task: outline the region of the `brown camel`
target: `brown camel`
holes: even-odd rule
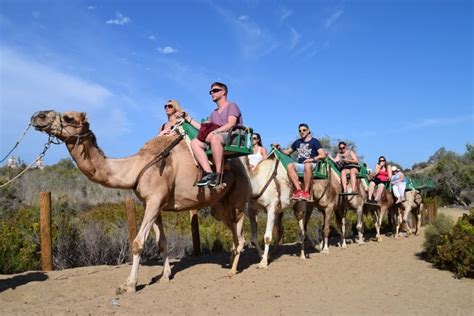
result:
[[[408,235],[412,234],[411,228],[409,227],[407,222],[408,216],[412,211],[415,221],[414,225],[415,229],[414,235],[418,235],[421,224],[421,211],[423,207],[422,198],[420,191],[413,189],[405,192],[405,201],[393,207],[394,215],[394,237],[398,239],[400,227],[404,222],[407,230]]]
[[[160,215],[160,211],[182,211],[212,206],[213,215],[231,229],[233,237],[232,266],[228,275],[232,276],[236,273],[239,256],[244,244],[242,230],[244,209],[249,197],[249,183],[244,168],[238,159],[231,159],[226,163],[224,180],[225,186],[221,185],[213,189],[197,187],[193,185],[200,176],[200,170],[196,167],[187,143],[174,136],[160,136],[151,140],[136,154],[126,158],[115,159],[107,158],[97,145],[95,136],[90,129],[85,113],[73,112],[60,113],[53,111],[41,111],[32,116],[32,124],[35,128],[63,141],[80,170],[91,180],[107,187],[126,189],[132,189],[145,206],[144,218],[132,248],[133,254],[133,262],[131,272],[126,282],[118,289],[118,293],[135,292],[138,275],[140,256],[151,228],[155,230],[157,239],[164,261],[162,280],[169,280],[171,272],[167,252],[167,246]],[[156,159],[161,155],[165,156],[160,161]],[[162,154],[169,151],[167,155]]]
[[[381,243],[382,239],[380,232],[382,221],[385,215],[390,213],[388,212],[392,212],[395,205],[395,201],[392,192],[384,188],[380,200],[375,204],[364,204],[364,210],[371,213],[375,215],[376,240]]]

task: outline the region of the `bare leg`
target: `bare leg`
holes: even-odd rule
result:
[[[295,164],[292,163],[288,165],[288,169],[287,169],[289,177],[296,189],[297,190],[301,190],[301,185],[300,185],[298,176],[296,172],[296,169]]]
[[[384,189],[384,185],[385,184],[381,183],[379,185],[378,183],[377,190],[375,196],[375,200],[378,202],[380,200],[382,193]]]
[[[222,174],[222,170],[224,154],[223,143],[223,139],[222,135],[218,134],[211,134],[210,141],[210,147],[211,145],[213,159],[216,167],[216,172]]]
[[[313,164],[311,163],[305,163],[304,166],[304,190],[305,192],[309,192],[309,190],[313,176]]]
[[[368,194],[368,200],[372,200],[373,196],[374,189],[375,187],[375,183],[371,181],[369,185]]]
[[[209,173],[213,171],[212,170],[209,163],[207,155],[205,152],[205,144],[200,141],[196,138],[191,141],[191,147],[195,158],[204,171]]]
[[[358,172],[358,170],[356,168],[352,168],[350,171],[350,180],[351,184],[352,192],[355,192],[356,190],[356,180]]]
[[[349,171],[348,169],[343,169],[341,172],[341,183],[344,194],[345,193],[347,192],[347,175]]]

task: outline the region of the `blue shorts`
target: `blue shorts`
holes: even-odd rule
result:
[[[294,164],[296,168],[296,172],[299,173],[304,173],[304,165],[306,164],[302,163],[294,163]],[[312,167],[313,171],[314,171],[317,165],[317,163],[312,163]]]

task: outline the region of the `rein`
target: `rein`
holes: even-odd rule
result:
[[[279,160],[276,156],[275,159],[275,166],[273,171],[271,175],[264,186],[261,190],[257,195],[252,197],[252,199],[257,199],[261,197],[268,187],[273,179],[276,177],[278,168]]]
[[[160,175],[162,175],[164,169],[165,161],[166,158],[169,154],[172,149],[184,138],[184,134],[180,134],[177,138],[172,141],[160,154],[153,159],[142,169],[137,177],[134,186],[135,190],[138,185],[138,183],[145,171],[155,164],[160,161],[162,161],[161,165],[160,166]]]

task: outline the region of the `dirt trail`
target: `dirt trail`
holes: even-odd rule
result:
[[[116,287],[124,282],[130,271],[130,265],[86,267],[46,273],[30,272],[14,275],[0,275],[0,314],[106,314],[219,314],[223,315],[236,314],[264,315],[287,314],[348,314],[352,315],[409,314],[440,314],[473,315],[474,305],[474,279],[456,280],[450,272],[435,269],[428,263],[419,259],[416,254],[422,250],[423,235],[396,240],[386,236],[381,244],[370,240],[364,246],[350,245],[346,251],[332,246],[329,256],[313,252],[308,260],[301,261],[295,255],[297,248],[292,245],[281,246],[280,256],[265,270],[256,269],[258,259],[254,249],[247,249],[241,257],[241,273],[232,279],[226,278],[228,255],[210,255],[173,263],[174,280],[167,284],[156,282],[162,270],[162,266],[140,266],[138,290],[136,294],[118,296],[114,294]]]

